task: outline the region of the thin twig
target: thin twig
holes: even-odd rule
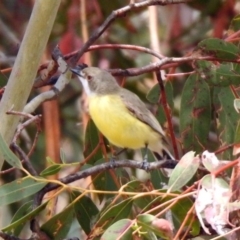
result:
[[[179,239],[179,237],[180,235],[187,223],[187,221],[191,215],[192,214],[193,214],[194,209],[195,205],[193,204],[192,206],[188,211],[186,215],[186,216],[182,222],[180,227],[177,232],[176,235],[175,235],[173,240],[175,240]]]
[[[171,73],[165,74],[165,77],[178,77],[187,76],[192,74],[196,72],[194,71],[190,71],[192,72],[180,73]]]
[[[125,49],[129,50],[142,52],[145,53],[150,54],[158,58],[159,59],[165,58],[165,56],[149,48],[144,47],[135,45],[127,44],[99,44],[97,45],[93,45],[89,47],[86,51],[92,51],[104,49]],[[68,54],[64,55],[64,59],[67,60],[72,57],[78,52],[76,51],[75,51]]]
[[[28,157],[20,147],[14,142],[12,142],[10,146],[11,146],[11,147],[14,151],[15,152],[18,154],[23,161],[23,162],[26,166],[26,168],[33,176],[37,176],[38,175],[36,171],[33,167],[31,163],[29,158]]]
[[[127,6],[124,7],[116,10],[111,13],[100,27],[96,29],[94,33],[92,34],[88,40],[81,48],[71,60],[71,66],[75,66],[78,61],[83,54],[103,33],[110,25],[110,24],[118,18],[124,17],[128,13],[134,10],[148,7],[149,6],[160,5],[165,6],[163,5],[176,4],[185,3],[188,1],[184,0],[147,0],[145,1],[132,3]]]
[[[174,133],[173,127],[169,110],[167,100],[165,91],[163,82],[161,76],[160,72],[158,71],[156,71],[156,74],[158,82],[160,87],[161,93],[161,102],[163,106],[167,120],[169,131],[171,138],[173,148],[175,157],[175,159],[179,159],[179,155],[178,153],[176,139]]]

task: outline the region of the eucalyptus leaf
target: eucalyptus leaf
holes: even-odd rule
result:
[[[235,60],[239,58],[240,52],[239,48],[232,43],[216,38],[208,38],[210,39],[205,39],[201,41],[198,45],[199,49],[201,49],[202,52],[207,55],[214,56],[214,57],[226,60]]]
[[[47,184],[46,182],[38,181],[35,180],[30,177],[25,177],[21,179],[18,179],[9,183],[0,186],[0,197],[1,201],[0,202],[0,206],[6,205],[11,203],[16,202],[34,194],[39,191]]]
[[[2,156],[10,165],[19,169],[23,169],[22,164],[18,157],[10,150],[7,144],[4,139],[3,140],[1,133],[0,136],[0,153]]]

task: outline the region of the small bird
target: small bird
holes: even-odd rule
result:
[[[172,155],[170,154],[165,145],[166,143],[164,131],[155,117],[137,95],[130,91],[121,87],[110,73],[97,67],[87,67],[83,69],[76,68],[71,69],[72,72],[76,74],[81,82],[88,97],[89,111],[91,117],[93,121],[102,134],[107,138],[110,143],[118,147],[123,148],[135,149],[146,148],[146,156],[147,156],[147,148],[154,152],[158,159],[173,159]],[[143,157],[145,162],[147,161],[147,157]]]

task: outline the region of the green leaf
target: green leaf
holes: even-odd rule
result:
[[[156,189],[160,189],[167,183],[168,179],[162,170],[163,169],[156,169],[150,172],[150,174],[151,183],[152,183],[154,188]],[[149,152],[149,162],[155,162],[156,160],[156,159],[153,154],[154,153]]]
[[[240,123],[239,120],[236,128],[234,142],[236,143],[240,143]]]
[[[10,183],[5,184],[0,187],[0,197],[1,201],[0,202],[0,206],[6,205],[11,203],[16,202],[34,194],[39,191],[47,184],[46,182],[36,181],[29,177],[24,177],[26,178],[18,179]]]
[[[96,224],[97,227],[104,226],[105,229],[114,223],[120,220],[128,217],[132,209],[132,206],[133,202],[131,198],[124,200],[121,202],[109,207],[107,210],[105,210],[101,213],[100,214],[98,222]]]
[[[234,60],[238,59],[240,52],[240,50],[233,44],[217,38],[208,38],[210,39],[205,39],[198,44],[198,46],[201,50],[203,54],[209,55],[220,59],[229,60]]]
[[[99,142],[99,132],[96,127],[93,121],[91,120],[89,120],[87,126],[85,136],[84,154],[85,159],[94,149],[95,149]],[[89,164],[93,164],[98,160],[103,157],[100,149],[98,149],[98,150],[91,158],[88,162]]]
[[[210,62],[200,60],[202,61],[196,61],[196,65],[198,73],[199,73],[203,80],[205,80],[209,85],[214,86],[219,86],[223,87],[228,86],[234,84],[239,84],[240,82],[240,75],[235,73],[237,72],[233,69],[233,65],[228,63],[224,64],[216,65]]]
[[[132,227],[133,223],[132,220],[128,219],[122,219],[116,222],[107,229],[104,233],[101,238],[101,240],[112,240],[116,239],[127,240],[132,239],[132,234],[133,230]]]
[[[2,231],[15,236],[19,236],[19,235],[26,223],[27,223],[31,220],[30,219],[36,216],[43,210],[44,210],[48,202],[48,201],[39,206],[33,210],[32,208],[33,202],[34,201],[30,201],[22,205],[18,210],[13,217],[11,221],[11,224],[3,228]]]
[[[169,187],[169,191],[175,191],[179,190],[189,182],[195,174],[200,164],[200,159],[197,157],[195,157],[195,153],[192,151],[190,151],[183,156],[177,165],[173,170],[170,177],[168,185]]]
[[[131,181],[126,184],[125,183],[125,188],[124,188],[126,192],[139,192],[143,193],[148,191],[144,183],[138,180],[135,180]],[[134,198],[134,204],[140,209],[144,209],[154,198],[155,200],[155,196],[144,195],[144,194],[139,198]]]
[[[93,182],[93,184],[96,190],[107,191],[117,191],[118,189],[109,171],[103,171],[103,172],[96,174],[92,176]],[[108,195],[99,194],[99,199],[102,200],[104,196],[105,197],[112,197],[113,195],[106,194]],[[95,166],[99,165],[100,164],[105,162],[105,160],[103,159],[101,159],[95,162]],[[119,170],[112,169],[112,172],[116,174],[117,176],[117,171]]]
[[[210,129],[211,117],[211,106],[210,91],[209,87],[205,81],[201,78],[199,74],[190,75],[185,84],[182,94],[180,114],[180,130],[183,144],[185,151],[195,150],[193,151],[200,152],[209,144],[208,139],[208,134]]]
[[[232,34],[235,32],[238,32],[236,31],[240,30],[240,14],[239,14],[233,18],[230,25],[228,32],[228,35]],[[230,31],[230,34],[229,33]]]
[[[236,15],[238,16],[235,16],[232,20],[229,28],[227,32],[227,36],[229,37],[230,36],[236,32],[240,30],[240,15]],[[240,43],[240,41],[234,41],[233,43],[237,46],[239,47]]]
[[[219,117],[219,124],[218,126],[219,138],[223,146],[225,145],[234,143],[235,138],[237,139],[236,133],[237,127],[239,123],[239,114],[235,111],[234,106],[234,102],[235,96],[230,87],[227,87],[219,89],[218,96],[220,103],[221,104],[217,110]],[[224,152],[223,157],[223,158],[228,159],[232,159],[232,152],[229,148],[229,150]]]
[[[179,228],[184,220],[188,214],[189,211],[192,207],[194,203],[193,202],[191,198],[186,198],[182,199],[178,199],[177,201],[174,200],[175,203],[171,208],[172,217],[174,225],[174,229],[179,229]],[[193,236],[199,234],[200,229],[200,225],[198,221],[197,220],[191,221],[191,217],[194,217],[192,216],[191,215],[187,221],[185,226],[190,226],[190,231]],[[159,197],[155,199],[157,199],[155,202],[149,203],[149,207],[151,206],[150,204],[152,204],[152,206],[161,206],[161,204],[165,203],[171,200],[175,199],[175,197],[171,196],[170,196],[166,194],[164,197]],[[158,210],[150,212],[154,215],[159,213],[159,210]],[[166,192],[166,190],[162,190],[158,192]],[[181,193],[176,191],[176,195]],[[149,209],[147,207],[147,209],[145,211]],[[166,204],[165,207],[167,207]]]
[[[152,103],[156,104],[159,103],[160,96],[161,92],[160,91],[160,87],[158,83],[151,88],[146,97],[149,102]],[[167,101],[171,108],[173,108],[174,104],[173,99],[173,90],[172,83],[169,81],[167,81],[164,87],[167,99]]]
[[[159,84],[156,84],[149,92],[146,97],[147,98],[149,102],[157,104],[158,103],[159,103],[160,95],[160,89]],[[172,109],[174,108],[173,94],[173,90],[172,83],[169,81],[167,81],[165,85],[165,92],[167,100],[167,103],[171,110]],[[158,108],[157,112],[156,117],[160,123],[160,124],[164,125],[166,121],[166,118],[164,109],[162,105],[163,104],[159,104]]]
[[[66,155],[63,149],[61,147],[60,150],[60,158],[62,162],[63,163],[67,163],[66,156]]]
[[[207,189],[215,189],[215,190],[220,188],[229,189],[229,185],[225,180],[221,178],[217,178],[215,177],[213,181],[213,176],[209,174],[208,174],[204,176],[201,181],[201,186],[202,186]]]
[[[74,217],[74,209],[72,205],[70,205],[67,207],[61,212],[50,219],[45,223],[41,226],[41,230],[45,232],[52,240],[60,240],[64,239],[69,231],[70,228]]]
[[[87,235],[90,233],[92,229],[91,230],[92,223],[99,211],[95,204],[94,203],[90,198],[86,196],[82,196],[76,203],[75,201],[74,208],[75,214],[79,223],[84,231]],[[82,194],[80,193],[75,191],[73,192],[72,192],[70,196],[72,201]]]
[[[189,211],[193,205],[194,204],[190,198],[183,198],[185,199],[180,199],[171,207],[172,217],[173,217],[174,229],[179,229],[179,228],[184,220],[188,214]],[[187,226],[188,227],[191,223],[190,232],[193,236],[194,236],[198,235],[200,231],[200,225],[198,221],[195,219],[192,223],[191,219],[192,217],[196,218],[194,216],[190,216],[187,221],[185,226]],[[167,196],[166,201],[169,199]]]
[[[3,138],[1,134],[0,135],[0,153],[2,156],[10,165],[19,169],[23,169],[21,161],[18,158],[9,148],[7,144]]]
[[[164,219],[159,219],[156,217],[152,215],[148,214],[142,214],[137,216],[137,223],[140,227],[141,225],[141,231],[144,232],[153,232],[158,236],[164,239],[172,239],[172,234],[171,223]]]
[[[61,170],[62,166],[61,164],[55,164],[51,166],[50,166],[42,171],[40,174],[40,176],[44,177],[49,176],[56,174]]]

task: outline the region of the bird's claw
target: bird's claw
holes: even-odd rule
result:
[[[109,160],[110,164],[110,167],[113,168],[114,168],[116,160],[116,159],[117,158],[114,157],[110,158],[110,162]]]
[[[144,158],[143,163],[142,161],[141,169],[145,170],[147,173],[149,170],[150,164],[147,160],[147,159]]]

